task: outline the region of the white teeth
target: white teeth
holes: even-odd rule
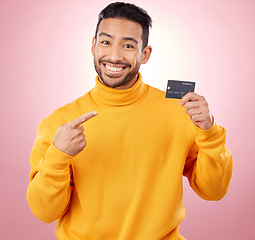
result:
[[[105,65],[108,70],[115,72],[119,72],[123,70],[123,67],[118,68],[109,66],[107,65]]]

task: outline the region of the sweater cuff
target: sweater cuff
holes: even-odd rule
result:
[[[55,147],[53,143],[52,142],[51,144],[47,151],[44,161],[44,165],[47,169],[55,171],[66,171],[68,168],[69,170],[69,165],[71,164],[71,160],[73,157],[61,151],[56,147]]]
[[[195,125],[193,126],[196,128],[197,132],[196,140],[199,141],[212,140],[214,140],[218,138],[222,135],[222,132],[223,128],[222,128],[216,124],[216,123],[213,117],[213,124],[210,129],[204,130],[200,128]]]

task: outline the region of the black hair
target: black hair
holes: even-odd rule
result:
[[[133,4],[121,2],[116,2],[110,4],[106,7],[99,13],[98,22],[96,28],[95,37],[97,38],[98,29],[100,24],[102,20],[109,18],[115,18],[124,19],[139,23],[142,27],[143,31],[142,42],[143,40],[143,49],[148,45],[149,31],[149,27],[152,27],[152,20],[151,18],[145,10]]]

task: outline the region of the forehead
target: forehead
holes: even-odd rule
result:
[[[128,37],[136,39],[138,41],[142,41],[142,37],[143,31],[142,27],[139,23],[124,19],[112,18],[108,18],[103,20],[102,20],[99,26],[97,35],[98,35],[103,32],[108,34],[116,38],[126,38]]]

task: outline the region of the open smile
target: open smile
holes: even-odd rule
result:
[[[107,70],[113,72],[117,72],[115,73],[120,72],[126,67],[116,67],[110,66],[106,64],[104,65]]]
[[[130,67],[130,65],[129,64],[117,63],[117,64],[106,62],[102,62],[102,64],[107,73],[111,75],[121,75],[126,68]]]

